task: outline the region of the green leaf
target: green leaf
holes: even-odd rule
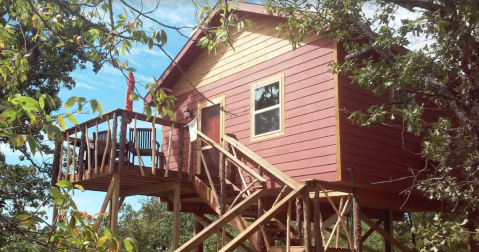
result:
[[[37,142],[32,136],[28,135],[27,136],[26,138],[30,148],[31,153],[32,151],[33,156],[35,155],[37,148],[40,152],[41,154],[41,149],[40,149],[38,144]]]
[[[162,44],[166,44],[168,39],[167,36],[166,32],[163,30],[160,31],[161,35],[161,40]]]
[[[97,242],[96,247],[97,248],[102,247],[105,242],[106,242],[109,237],[103,236],[104,237],[100,237]]]
[[[75,184],[75,186],[74,187],[81,190],[81,191],[85,191],[85,190],[81,185]]]
[[[129,67],[125,69],[127,70],[127,71],[132,73],[136,72],[136,69],[131,67]]]
[[[55,109],[56,108],[56,104],[54,100],[50,95],[46,94],[45,93],[46,99],[46,100],[48,104],[51,109]]]
[[[51,196],[56,197],[54,198],[59,198],[63,197],[62,193],[56,188],[48,188],[48,190]]]
[[[66,124],[64,119],[62,115],[59,115],[57,118],[57,122],[60,127],[62,130],[63,131],[65,130]]]
[[[25,135],[19,134],[15,139],[15,143],[13,144],[17,147],[18,147],[22,146],[25,143],[27,139],[27,135]]]
[[[26,219],[27,218],[32,217],[28,214],[23,214],[16,216],[17,219],[22,220]]]
[[[128,61],[126,61],[123,63],[123,67],[126,68],[128,67]]]
[[[70,181],[62,180],[56,183],[56,185],[60,187],[70,189],[68,190],[72,189],[72,183]]]
[[[66,118],[72,123],[76,125],[77,125],[79,124],[75,117],[69,113],[65,113]]]
[[[152,112],[151,107],[149,105],[145,105],[144,107],[144,111],[143,111],[146,115],[147,116],[147,120],[149,120],[150,116],[151,118]]]
[[[21,106],[23,109],[28,110],[32,110],[39,111],[40,106],[39,102],[34,99],[30,97],[22,96],[12,99],[11,101],[14,105]]]
[[[74,96],[71,97],[65,102],[64,107],[66,109],[71,108],[75,103],[76,102],[78,101],[78,97]]]
[[[112,237],[112,233],[113,233],[109,228],[105,228],[104,231],[104,235],[108,237]]]
[[[94,114],[97,110],[99,114],[99,117],[102,117],[102,109],[101,104],[95,99],[93,99],[90,101],[93,112]]]
[[[133,240],[131,238],[127,238],[124,240],[125,248],[128,252],[129,252],[133,251],[133,247],[131,241],[129,240]]]
[[[13,109],[9,109],[5,110],[1,115],[0,113],[0,119],[5,119],[9,118],[13,116],[16,116],[16,111]]]
[[[58,47],[62,47],[66,44],[62,43],[59,43],[55,44],[55,47],[60,48]]]

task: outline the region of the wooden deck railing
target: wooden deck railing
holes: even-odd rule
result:
[[[183,139],[184,124],[158,117],[147,119],[147,115],[121,109],[116,109],[104,114],[101,118],[97,117],[65,130],[63,140],[56,143],[55,151],[52,183],[57,180],[64,179],[75,181],[86,179],[97,174],[122,172],[125,164],[135,164],[135,158],[143,176],[145,164],[143,158],[151,158],[152,175],[156,170],[165,168],[165,176],[168,176],[168,165],[171,154],[171,148],[165,153],[161,153],[160,143],[161,139],[156,140],[156,129],[161,125],[179,129],[179,139]],[[179,167],[182,167],[183,157],[183,141],[179,141]],[[139,121],[147,122],[152,127],[138,129],[137,125]],[[170,131],[170,146],[172,136]],[[180,171],[177,176],[182,176]],[[134,157],[130,160],[130,154]],[[102,128],[107,130],[98,131]],[[118,128],[118,117],[120,122]],[[128,129],[133,132],[128,133]]]

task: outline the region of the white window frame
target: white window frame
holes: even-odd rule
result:
[[[284,120],[285,122],[284,113],[284,74],[279,75],[281,76],[276,76],[257,83],[252,86],[251,97],[252,102],[251,115],[251,137],[252,141],[274,136],[284,134]],[[275,105],[265,108],[259,110],[255,110],[255,104],[256,90],[260,88],[274,83],[278,83],[279,93],[279,103]],[[257,114],[273,110],[275,109],[279,109],[279,128],[280,129],[260,134],[256,134],[255,129],[256,131],[256,122],[255,118]]]

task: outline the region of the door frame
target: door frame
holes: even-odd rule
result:
[[[198,131],[202,132],[201,131],[202,123],[202,117],[201,113],[202,109],[203,109],[210,106],[218,104],[221,106],[219,107],[225,108],[225,96],[224,95],[209,100],[211,101],[205,101],[198,103],[197,109],[198,121]],[[223,137],[225,130],[225,113],[223,109],[220,109],[220,146],[223,146]],[[213,148],[208,146],[204,147],[198,146],[197,149],[197,165],[196,174],[200,174],[201,172],[201,162],[200,151]]]

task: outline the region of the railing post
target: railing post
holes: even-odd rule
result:
[[[193,181],[193,165],[192,167],[193,162],[192,157],[193,159],[193,144],[189,138],[188,156],[188,181]]]
[[[126,141],[127,121],[127,113],[123,112],[121,114],[120,133],[119,160],[118,168],[118,172],[123,172],[124,168],[125,158],[126,145],[125,147]]]
[[[179,126],[178,128],[179,132],[178,137],[178,144],[179,148],[178,155],[179,155],[178,162],[178,169],[177,178],[180,179],[182,178],[183,164],[183,155],[184,137],[184,128],[183,126]]]
[[[354,242],[353,240],[354,246],[354,250],[357,252],[362,252],[362,236],[361,217],[360,200],[359,195],[357,190],[354,190],[353,195],[353,222]]]
[[[114,112],[113,115],[113,125],[111,137],[111,147],[110,151],[109,168],[109,172],[112,173],[114,172],[115,163],[116,159],[116,155],[117,145],[116,147],[117,141],[116,143],[117,137],[116,138],[117,132],[117,112]]]
[[[81,127],[81,131],[82,135],[80,141],[80,148],[78,160],[79,164],[78,176],[78,180],[83,180],[84,167],[85,149],[85,142],[87,138],[86,134],[85,133],[85,128],[83,127]]]

